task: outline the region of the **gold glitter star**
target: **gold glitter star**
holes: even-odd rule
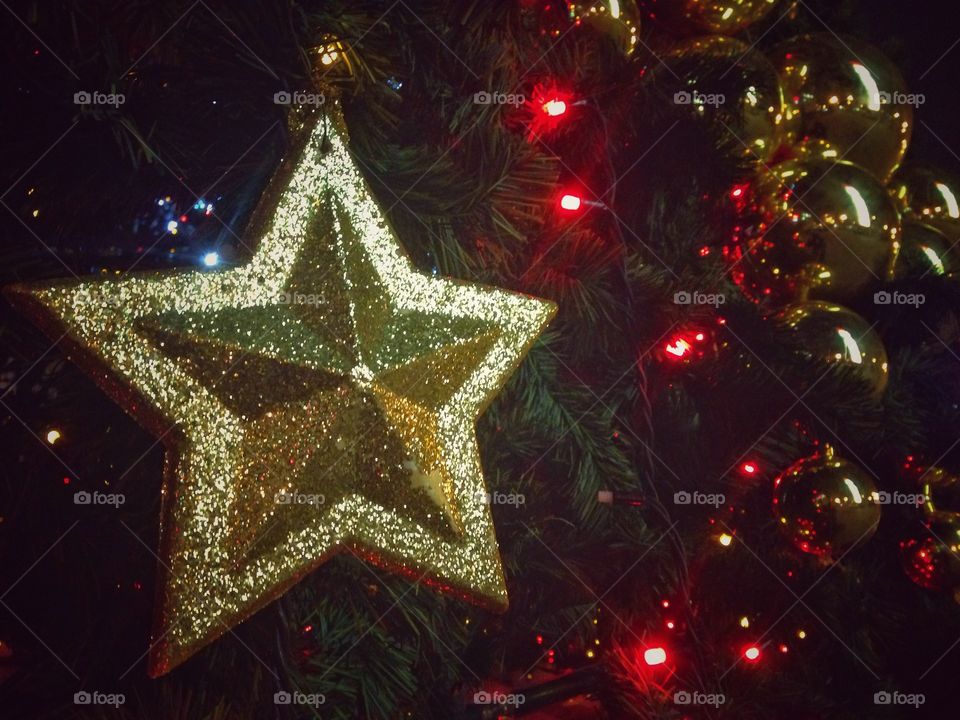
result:
[[[474,421],[509,376],[556,310],[551,303],[493,288],[418,273],[399,244],[349,154],[343,120],[336,108],[301,120],[295,148],[267,190],[247,233],[258,247],[247,264],[223,271],[146,272],[123,277],[14,287],[11,294],[56,338],[66,331],[86,368],[113,397],[168,445],[159,554],[162,564],[158,610],[149,662],[151,675],[160,676],[279,596],[334,553],[345,548],[385,566],[495,608],[506,607],[506,590],[476,444]]]

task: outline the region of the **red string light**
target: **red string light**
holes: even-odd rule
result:
[[[664,664],[667,659],[667,655],[666,650],[660,647],[649,648],[644,651],[644,660],[648,666],[656,666]]]
[[[668,354],[678,358],[685,358],[690,352],[692,348],[690,344],[686,340],[681,337],[667,343],[665,350]]]
[[[566,193],[560,198],[560,205],[562,209],[569,211],[576,211],[580,209],[582,205],[582,199],[577,195]]]
[[[552,98],[542,104],[542,109],[545,114],[550,117],[558,117],[564,115],[567,111],[567,105],[564,100],[556,98]]]

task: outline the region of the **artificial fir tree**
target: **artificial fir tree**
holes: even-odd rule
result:
[[[950,717],[960,634],[960,364],[957,185],[945,99],[953,35],[906,7],[877,11],[863,2],[534,1],[142,3],[16,3],[7,8],[3,286],[100,277],[110,288],[142,278],[239,272],[255,258],[250,218],[295,149],[303,113],[334,124],[342,109],[352,163],[422,276],[490,286],[555,302],[559,313],[476,424],[485,491],[470,499],[411,494],[405,502],[444,509],[456,538],[458,509],[492,519],[510,606],[502,613],[353,551],[330,558],[242,623],[237,618],[159,679],[147,678],[151,623],[165,580],[159,535],[179,532],[168,509],[188,488],[163,484],[163,429],[143,430],[99,389],[76,333],[42,335],[21,312],[23,293],[7,290],[0,398],[5,459],[0,498],[0,702],[3,718],[494,718],[821,718]],[[290,333],[280,315],[243,319],[238,312],[217,330]],[[285,376],[251,361],[239,383],[283,394]],[[187,344],[170,312],[150,337],[174,355]],[[431,471],[406,461],[393,481],[430,483]],[[314,147],[319,157],[341,157],[334,131]],[[425,315],[413,336],[427,346],[438,329]],[[205,298],[169,295],[179,312]],[[288,334],[283,341],[297,352],[314,346]]]

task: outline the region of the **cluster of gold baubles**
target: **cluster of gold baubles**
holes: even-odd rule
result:
[[[809,299],[846,303],[862,297],[868,288],[893,279],[955,273],[960,266],[954,244],[960,237],[959,187],[956,181],[930,170],[900,167],[912,136],[914,98],[896,68],[877,51],[854,40],[821,34],[798,37],[779,46],[770,56],[779,78],[783,101],[780,124],[761,140],[745,135],[745,145],[779,147],[776,165],[766,165],[767,155],[755,153],[756,160],[763,162],[749,187],[741,189],[744,224],[731,249],[735,275],[746,293],[757,301],[777,305]]]
[[[637,0],[562,0],[558,3],[547,4],[550,10],[544,23],[550,36],[559,37],[580,27],[587,27],[593,32],[605,37],[626,57],[633,55],[640,42],[641,13]],[[727,35],[736,33],[761,20],[777,8],[787,6],[783,0],[680,0],[671,7],[663,9],[665,15],[682,21],[701,32]],[[563,14],[563,22],[555,22],[557,10]]]
[[[861,297],[869,286],[899,277],[928,274],[948,275],[960,268],[960,251],[949,249],[960,237],[960,188],[955,180],[926,169],[900,169],[912,134],[917,97],[910,94],[898,69],[876,50],[856,40],[825,33],[797,37],[775,48],[769,56],[737,39],[717,34],[685,40],[668,52],[661,67],[652,69],[651,77],[670,89],[671,99],[712,124],[744,157],[756,161],[756,179],[738,192],[746,221],[730,252],[735,274],[747,294],[758,301],[778,305],[810,298],[845,303]],[[768,3],[742,3],[743,8]],[[690,3],[705,8],[712,3]]]
[[[887,369],[881,342],[866,322],[842,306],[859,301],[889,281],[938,275],[952,277],[960,268],[960,183],[944,174],[924,168],[900,167],[911,138],[915,97],[911,96],[897,68],[877,51],[857,41],[824,33],[798,37],[779,46],[767,58],[735,39],[716,36],[685,41],[667,64],[682,71],[686,61],[700,61],[698,73],[678,73],[691,95],[696,87],[700,98],[710,100],[710,93],[727,93],[723,102],[693,107],[712,122],[722,122],[757,169],[752,181],[733,189],[732,196],[741,220],[727,249],[732,276],[749,298],[781,313],[805,344],[804,354],[855,367],[878,396],[886,385]],[[715,69],[706,61],[719,60]]]
[[[915,525],[910,525],[899,546],[901,561],[906,575],[916,584],[927,589],[951,593],[960,603],[960,476],[939,467],[908,468],[906,492],[879,492],[870,474],[854,463],[837,456],[831,446],[825,446],[820,452],[800,460],[783,472],[775,481],[773,503],[774,515],[784,534],[797,549],[833,563],[868,541],[875,533],[884,503],[914,504],[923,510]]]
[[[921,467],[911,468],[916,478],[914,488],[924,499],[923,509],[924,517],[900,543],[901,560],[906,574],[915,583],[930,590],[950,592],[960,603],[960,476],[939,467]]]
[[[792,338],[795,351],[806,359],[852,370],[871,397],[880,398],[888,384],[888,358],[881,339],[866,320],[843,305],[858,302],[885,282],[936,275],[952,277],[960,268],[960,182],[938,171],[901,165],[910,143],[916,98],[910,95],[898,70],[877,51],[853,39],[823,34],[798,37],[783,44],[767,56],[733,38],[714,36],[685,41],[665,60],[680,81],[677,98],[710,123],[721,123],[758,168],[752,182],[734,188],[730,196],[742,220],[727,250],[734,278],[749,297],[773,311],[772,319]],[[796,462],[776,479],[773,514],[791,543],[802,551],[834,562],[872,537],[881,516],[881,495],[868,471],[825,446],[819,452]],[[960,592],[960,479],[935,467],[926,472],[922,494],[929,499],[924,523],[900,547],[906,575],[923,587]],[[935,506],[933,498],[947,494],[952,498]]]

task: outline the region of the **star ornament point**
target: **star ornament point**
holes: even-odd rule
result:
[[[506,291],[420,273],[406,255],[350,156],[341,117],[307,119],[296,148],[266,190],[247,233],[257,247],[248,263],[230,269],[144,272],[115,278],[57,282],[13,288],[9,295],[55,338],[65,332],[81,363],[112,396],[166,444],[157,608],[149,661],[150,675],[162,675],[275,599],[334,554],[348,552],[492,608],[506,608],[507,595],[477,447],[475,422],[555,313],[553,303]]]

